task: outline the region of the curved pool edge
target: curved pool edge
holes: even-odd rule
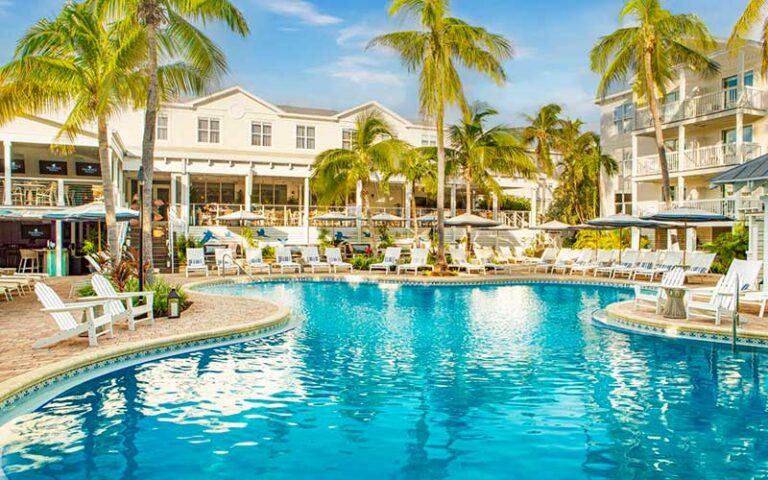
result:
[[[618,330],[623,332],[651,336],[662,337],[667,339],[713,343],[721,345],[734,345],[731,326],[727,325],[719,325],[685,324],[679,321],[668,321],[650,317],[648,312],[639,311],[633,308],[634,301],[612,303],[604,309],[592,312],[591,319],[599,325]],[[753,330],[748,327],[740,326],[737,331],[736,345],[741,347],[768,349],[768,333]]]
[[[87,349],[77,356],[45,365],[10,378],[0,383],[0,428],[22,412],[9,411],[61,383],[68,383],[77,378],[80,382],[83,375],[96,376],[133,364],[186,352],[246,341],[290,329],[291,309],[260,297],[259,301],[272,305],[277,310],[261,319],[200,331],[184,333],[147,340],[140,343],[131,343],[92,351]],[[217,279],[191,283],[185,286],[195,295],[219,296],[197,290],[199,288],[233,282],[229,279]]]

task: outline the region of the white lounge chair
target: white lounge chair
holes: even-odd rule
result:
[[[153,311],[154,299],[154,292],[150,291],[140,292],[126,292],[118,293],[107,279],[100,274],[96,274],[91,278],[91,283],[96,294],[99,300],[110,300],[105,305],[105,311],[112,316],[113,323],[122,319],[127,321],[129,330],[134,330],[137,323],[147,321],[154,326],[154,315]],[[134,300],[145,298],[145,304],[141,305],[134,305]],[[145,315],[145,318],[138,318]]]
[[[660,275],[676,267],[682,267],[683,257],[683,253],[679,251],[668,251],[662,256],[664,257],[657,256],[655,264],[652,267],[648,268],[644,265],[634,269],[630,278],[632,280],[636,280],[638,276],[645,276],[649,277],[649,281],[653,282],[656,275]]]
[[[459,271],[464,270],[468,273],[476,272],[485,273],[485,267],[479,264],[469,262],[466,257],[466,251],[463,247],[451,246],[449,250],[451,257],[451,263],[448,268],[454,268]]]
[[[209,269],[205,262],[204,248],[186,248],[186,263],[185,276],[188,278],[191,273],[198,272],[203,272],[207,277],[209,274]]]
[[[251,275],[256,271],[265,271],[269,274],[271,274],[271,266],[263,261],[263,254],[261,248],[246,248],[245,252],[246,256],[246,260],[245,267],[248,274]]]
[[[552,266],[551,272],[554,273],[560,272],[565,275],[575,267],[582,267],[591,265],[594,254],[594,250],[590,249],[583,249],[573,253],[576,254],[575,260],[569,263],[568,262]]]
[[[662,275],[660,284],[637,284],[634,286],[635,294],[635,306],[638,310],[641,306],[645,305],[654,307],[657,314],[660,314],[666,300],[666,293],[663,287],[683,287],[685,280],[685,273],[683,269],[679,267],[675,267]],[[647,288],[655,288],[654,294],[645,293]]]
[[[235,256],[234,251],[229,248],[218,248],[214,250],[215,266],[219,276],[225,275],[229,272],[233,272],[238,276],[240,272],[240,268],[235,262]]]
[[[113,336],[112,316],[106,313],[100,316],[95,313],[96,308],[104,306],[106,302],[102,300],[65,304],[54,290],[43,283],[38,283],[35,287],[36,296],[44,307],[42,311],[51,315],[60,331],[50,337],[36,341],[32,348],[45,348],[64,340],[76,337],[87,332],[90,346],[96,346],[98,337],[105,334]],[[75,319],[72,312],[82,312],[85,322],[80,322]],[[101,331],[96,330],[103,327]]]
[[[708,274],[715,259],[716,255],[715,253],[699,252],[694,252],[689,255],[688,259],[690,260],[689,268],[685,273],[686,277],[693,276],[704,275]]]
[[[300,264],[294,261],[293,262],[291,251],[289,247],[281,246],[276,248],[276,263],[272,266],[279,267],[281,274],[285,273],[286,270],[293,271],[297,273],[301,273],[302,269]]]
[[[687,304],[687,313],[689,317],[694,316],[709,318],[714,318],[716,324],[720,325],[720,320],[723,315],[732,315],[735,307],[735,298],[734,294],[737,289],[740,294],[751,294],[750,290],[755,290],[758,277],[763,262],[734,259],[726,275],[721,278],[713,290],[707,289],[694,289],[689,292],[689,298]],[[712,291],[707,302],[696,300],[697,297],[707,294]]]
[[[590,272],[598,268],[604,267],[609,265],[613,259],[615,250],[611,250],[599,249],[594,259],[585,264],[575,264],[571,266],[570,274],[573,275],[580,273],[585,276]]]
[[[331,271],[331,265],[327,262],[322,261],[317,247],[310,246],[302,248],[302,257],[305,263],[310,269],[311,273],[315,273],[315,269],[324,270],[330,273]]]
[[[0,294],[4,295],[5,300],[9,302],[13,300],[11,293],[7,287],[1,286],[0,287]]]
[[[514,255],[511,250],[510,246],[501,246],[497,249],[496,256],[496,261],[499,263],[510,264],[514,264],[518,262],[518,259]]]
[[[555,267],[560,267],[570,265],[573,259],[573,250],[568,248],[563,248],[558,252],[554,262],[543,262],[539,264],[533,265],[532,269],[533,273],[539,271],[540,269],[547,273],[554,270]]]
[[[352,272],[354,266],[350,263],[343,261],[340,248],[336,248],[330,247],[325,250],[326,257],[326,261],[330,264],[332,268],[334,273],[338,273],[338,269],[346,269]]]
[[[489,270],[496,274],[500,271],[503,272],[509,271],[511,265],[506,264],[502,264],[494,262],[494,258],[493,251],[489,249],[482,247],[476,250],[476,255],[478,262],[486,271]]]
[[[397,247],[388,247],[385,251],[383,262],[371,264],[369,268],[369,272],[373,272],[375,270],[384,270],[387,276],[391,269],[396,269],[398,263],[400,259],[401,253],[401,248]]]
[[[433,266],[427,263],[428,257],[428,250],[425,248],[416,248],[411,251],[411,259],[409,263],[401,264],[397,266],[396,273],[399,274],[403,272],[413,271],[415,277],[420,269],[426,269],[433,270]]]
[[[607,274],[608,277],[613,278],[618,274],[621,275],[630,275],[632,271],[635,267],[640,257],[641,252],[634,250],[627,250],[621,254],[621,261],[604,267],[599,267],[594,270],[594,276],[596,277],[600,274]]]
[[[546,265],[550,265],[554,263],[557,259],[559,253],[557,248],[552,247],[547,247],[542,253],[541,257],[524,257],[523,263],[529,266],[529,272],[536,266]]]

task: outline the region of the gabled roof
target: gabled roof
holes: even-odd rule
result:
[[[277,105],[283,112],[294,114],[307,115],[313,116],[334,117],[338,114],[338,111],[329,109],[316,108],[308,107],[304,107],[289,105]]]
[[[256,102],[277,113],[282,112],[280,108],[273,104],[253,94],[239,86],[236,85],[210,94],[206,96],[195,98],[182,103],[193,107],[197,107],[214,101],[223,98],[236,94],[241,94],[246,96]]]
[[[414,124],[412,122],[393,111],[384,106],[378,102],[373,100],[343,111],[337,114],[335,118],[341,119],[369,109],[377,109],[395,118],[403,124]]]

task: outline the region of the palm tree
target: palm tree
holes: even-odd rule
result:
[[[0,122],[5,123],[22,114],[39,114],[53,110],[71,109],[58,135],[73,140],[86,129],[89,124],[97,123],[98,153],[101,170],[109,251],[113,264],[121,258],[115,210],[115,195],[109,151],[108,121],[125,106],[140,104],[145,85],[141,69],[147,40],[140,30],[128,28],[121,24],[105,22],[96,15],[90,4],[66,3],[58,16],[53,19],[43,19],[30,28],[19,41],[12,61],[0,69]]]
[[[539,171],[543,174],[550,176],[554,173],[554,162],[552,158],[552,149],[559,132],[561,125],[560,115],[562,111],[562,107],[557,104],[549,104],[541,107],[535,115],[531,115],[523,114],[528,125],[522,129],[522,141],[533,148]]]
[[[609,35],[600,38],[590,53],[592,71],[602,75],[598,89],[598,95],[605,96],[611,86],[627,80],[629,76],[634,75],[634,90],[649,106],[655,131],[655,137],[663,183],[662,200],[671,207],[670,182],[659,105],[659,96],[664,94],[666,86],[673,81],[678,68],[687,68],[705,75],[715,74],[720,68],[706,56],[706,51],[714,48],[716,44],[707,27],[697,16],[690,14],[674,14],[662,7],[659,0],[627,0],[619,15],[620,22],[624,22],[628,17],[633,17],[634,25],[620,28]]]
[[[153,206],[153,174],[156,126],[159,103],[163,98],[162,79],[159,75],[161,59],[167,61],[169,65],[185,66],[189,75],[177,84],[184,88],[180,93],[203,93],[207,85],[217,79],[227,71],[227,63],[223,51],[196,26],[195,22],[205,25],[213,21],[223,21],[230,30],[244,36],[249,33],[249,28],[241,12],[228,0],[206,0],[200,1],[178,0],[93,0],[101,12],[108,12],[112,17],[129,19],[146,32],[146,73],[147,79],[145,120],[142,144],[142,163],[145,179],[142,208],[151,213]],[[143,215],[143,264],[152,264],[152,215]]]
[[[486,118],[499,114],[496,110],[481,102],[471,105],[468,116],[460,123],[449,127],[449,134],[451,149],[448,153],[449,160],[456,163],[455,171],[459,171],[465,182],[466,190],[467,213],[471,213],[473,185],[498,196],[502,195],[503,191],[494,177],[498,175],[513,175],[529,177],[537,170],[526,149],[520,143],[513,130],[504,125],[497,125],[489,129],[485,129]]]
[[[728,47],[732,49],[740,47],[743,42],[743,37],[751,32],[757,23],[762,19],[762,24],[760,29],[762,40],[762,62],[761,73],[765,74],[768,70],[768,33],[768,16],[765,15],[764,8],[768,4],[768,0],[749,0],[749,1],[742,15],[734,26],[730,37],[728,41]]]
[[[445,199],[445,110],[447,105],[458,105],[467,111],[462,84],[456,67],[457,63],[467,68],[485,74],[500,85],[505,82],[506,76],[501,62],[512,57],[511,44],[502,36],[490,33],[483,28],[471,25],[460,19],[450,16],[449,0],[393,0],[388,12],[392,17],[401,13],[411,18],[421,26],[420,30],[403,31],[386,34],[376,37],[369,43],[369,47],[382,46],[391,48],[398,52],[403,63],[412,72],[418,71],[420,76],[419,96],[421,113],[435,122],[437,137],[437,269],[439,273],[447,270],[445,255],[444,207]]]
[[[385,176],[385,181],[389,181],[389,178],[393,175],[401,175],[406,183],[410,186],[411,193],[410,200],[411,221],[413,226],[415,236],[418,237],[418,219],[415,193],[417,185],[422,185],[429,194],[434,195],[436,191],[437,183],[436,152],[436,147],[422,147],[418,148],[409,148],[405,151],[396,167]]]
[[[406,143],[393,137],[393,131],[380,113],[372,110],[361,114],[356,118],[354,134],[349,148],[332,149],[321,152],[313,162],[312,187],[318,195],[320,204],[333,205],[345,202],[351,193],[361,186],[363,215],[367,220],[372,239],[375,245],[375,237],[370,210],[370,194],[373,184],[372,175],[380,175],[382,189],[387,190],[389,175],[401,169],[400,163],[409,147]]]

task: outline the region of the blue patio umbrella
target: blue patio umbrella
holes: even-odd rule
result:
[[[622,250],[623,250],[622,239],[623,229],[626,228],[636,227],[645,228],[655,228],[660,225],[656,222],[646,220],[622,213],[617,214],[586,221],[584,224],[595,227],[604,227],[618,229],[619,231],[619,262],[621,262]]]
[[[663,222],[677,222],[683,224],[683,228],[687,231],[689,222],[694,224],[730,221],[735,219],[725,215],[700,209],[688,208],[681,207],[659,212],[653,215],[644,217],[645,220],[649,220]],[[686,249],[683,247],[683,265],[685,265],[686,259]]]
[[[92,221],[96,222],[105,221],[106,217],[106,210],[103,202],[98,201],[83,205],[50,212],[43,214],[42,218],[46,220],[56,220],[73,222]],[[128,208],[120,207],[116,207],[116,215],[117,221],[127,221],[139,218],[139,212]]]

